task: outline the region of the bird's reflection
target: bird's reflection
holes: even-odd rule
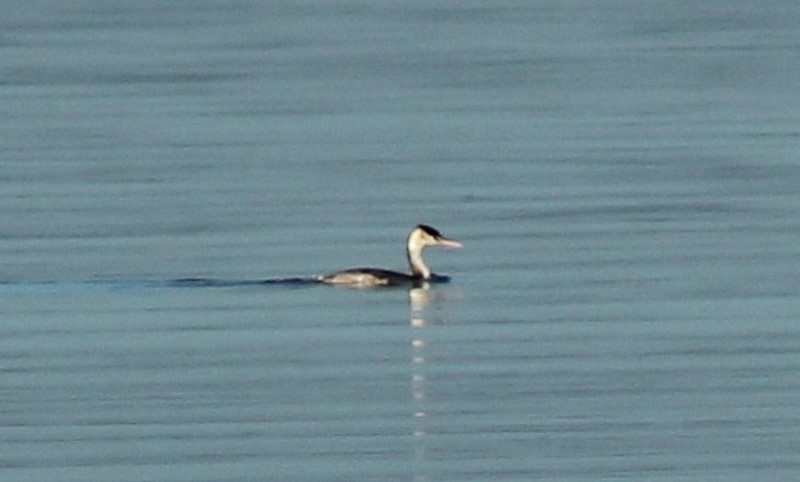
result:
[[[426,283],[409,290],[410,318],[410,324],[412,331],[410,351],[411,367],[411,391],[413,407],[413,447],[415,463],[414,481],[428,481],[426,469],[427,452],[426,448],[428,431],[429,414],[426,406],[427,402],[427,390],[428,380],[426,372],[428,342],[426,330],[430,326],[447,322],[443,314],[442,307],[450,300],[462,297],[459,291],[450,289],[433,289]]]

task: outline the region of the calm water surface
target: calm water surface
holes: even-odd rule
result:
[[[0,479],[24,481],[139,481],[796,480],[800,472],[800,307],[798,49],[800,12],[788,2],[715,1],[666,5],[661,2],[315,2],[209,2],[0,2],[0,369]],[[404,236],[419,221],[432,224],[467,248],[427,254],[435,271],[452,275],[454,282],[418,290],[363,291],[288,284],[205,287],[168,283],[188,276],[235,282],[305,276],[363,264],[402,269]]]

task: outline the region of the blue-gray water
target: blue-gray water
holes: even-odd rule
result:
[[[0,3],[0,439],[0,480],[19,481],[371,481],[798,480],[800,428],[800,183],[799,10],[791,2],[513,1],[428,2],[222,1],[180,2],[44,1]],[[302,285],[177,286],[166,281],[194,277],[236,281],[305,276],[363,264],[402,269],[404,236],[416,222],[430,223],[467,248],[427,253],[435,271],[452,275],[454,282],[424,290],[361,291]]]

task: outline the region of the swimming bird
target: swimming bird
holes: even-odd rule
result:
[[[319,282],[334,285],[342,285],[356,287],[407,286],[418,286],[426,282],[448,282],[450,277],[434,274],[422,258],[422,252],[425,248],[437,246],[455,248],[464,247],[460,242],[444,237],[438,230],[428,225],[420,224],[415,227],[408,236],[406,250],[407,259],[410,267],[411,274],[376,268],[353,268],[327,275],[315,276],[313,280]]]

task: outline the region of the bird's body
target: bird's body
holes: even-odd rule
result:
[[[442,282],[449,281],[449,277],[438,275],[432,272],[422,258],[422,252],[425,248],[434,246],[451,247],[462,247],[463,245],[457,241],[445,238],[438,230],[426,225],[417,225],[408,236],[406,251],[411,274],[376,268],[353,268],[327,275],[314,277],[314,280],[326,284],[360,287],[405,286],[417,286],[427,282]]]

